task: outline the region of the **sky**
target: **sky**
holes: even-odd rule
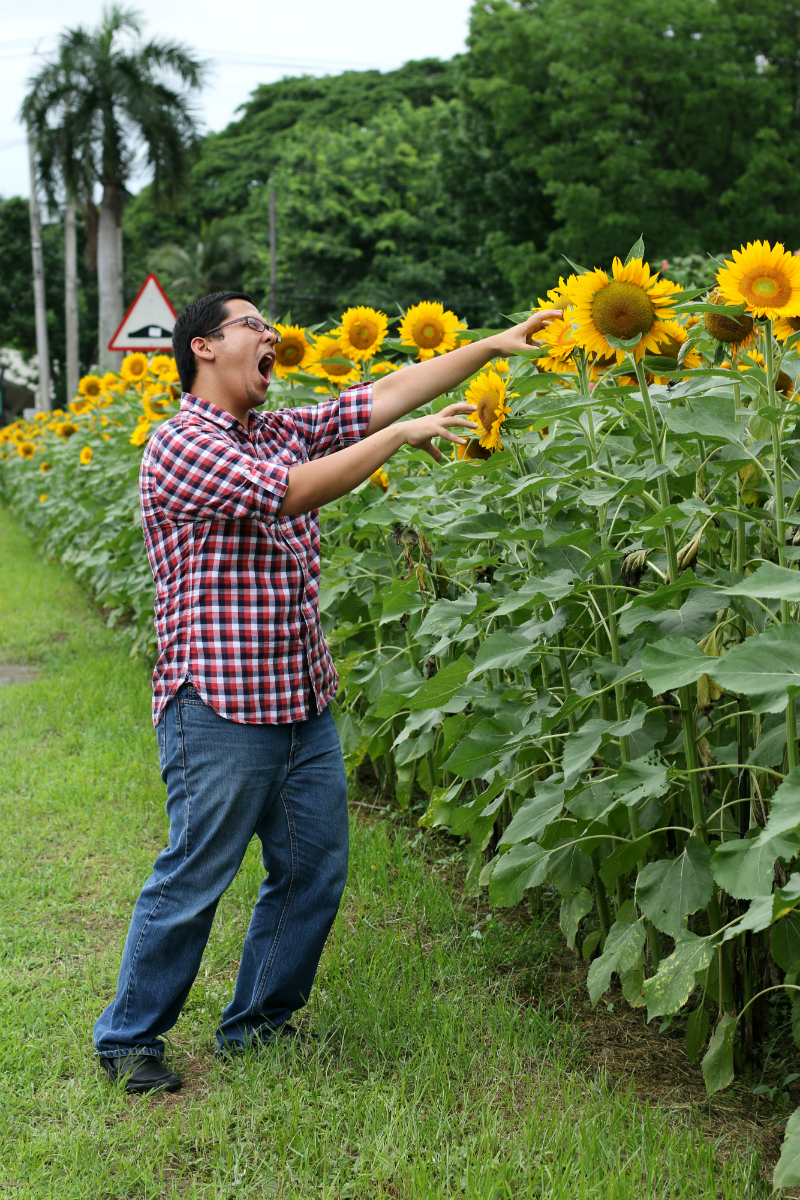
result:
[[[145,37],[163,37],[183,42],[211,65],[208,81],[196,104],[204,130],[219,130],[234,118],[236,109],[259,83],[273,82],[288,74],[334,75],[345,69],[394,69],[410,59],[433,57],[447,59],[464,49],[471,0],[403,0],[403,4],[374,0],[352,4],[334,0],[297,0],[279,5],[273,0],[135,0],[131,5],[143,17]],[[26,92],[26,82],[56,45],[63,26],[94,25],[100,20],[103,0],[30,0],[15,14],[11,3],[0,18],[0,197],[29,194],[28,162],[23,129],[16,117]],[[133,192],[148,180],[141,174],[128,184]]]

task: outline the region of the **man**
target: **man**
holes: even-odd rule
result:
[[[465,444],[472,404],[453,404],[439,413],[399,423],[398,419],[465,380],[494,357],[525,350],[531,333],[562,314],[550,309],[507,331],[305,408],[256,413],[268,393],[277,336],[245,293],[222,292],[195,301],[179,315],[172,339],[183,392],[180,413],[160,426],[146,448],[139,477],[144,534],[154,579],[159,657],[154,674],[153,710],[169,817],[169,839],[137,901],[122,958],[116,996],[95,1024],[94,1039],[103,1069],[130,1092],[178,1089],[181,1079],[164,1066],[161,1036],[176,1023],[198,970],[219,900],[233,879],[254,833],[260,838],[265,872],[243,948],[234,992],[216,1035],[218,1055],[233,1054],[276,1037],[299,1036],[289,1020],[308,1000],[321,953],[340,903],[349,863],[347,789],[341,747],[329,706],[339,682],[319,624],[319,508],[362,483],[404,444],[423,449],[440,462],[436,438]]]

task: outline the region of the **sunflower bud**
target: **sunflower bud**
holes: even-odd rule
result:
[[[692,566],[696,561],[702,537],[702,529],[690,541],[678,550],[677,555],[677,559],[678,575],[682,574],[685,570]],[[670,574],[668,569],[665,576],[665,583],[670,583]]]
[[[620,581],[624,587],[637,590],[642,576],[648,569],[647,558],[651,550],[647,548],[630,551],[624,558],[620,572]]]
[[[752,335],[754,328],[753,318],[745,314],[729,316],[717,313],[705,313],[703,319],[706,330],[717,341],[726,344],[736,346],[748,339]],[[708,299],[711,304],[725,304],[725,299],[718,290],[714,289],[709,295]]]

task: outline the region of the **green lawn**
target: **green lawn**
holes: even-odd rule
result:
[[[719,1157],[690,1125],[637,1101],[631,1087],[611,1088],[582,1050],[575,1024],[513,993],[510,968],[535,980],[550,948],[551,924],[522,928],[493,919],[473,938],[475,910],[460,899],[450,849],[393,823],[353,821],[353,854],[343,907],[326,949],[306,1022],[341,1032],[337,1042],[313,1052],[282,1044],[226,1067],[212,1059],[213,1032],[231,986],[260,871],[254,848],[221,906],[196,987],[170,1042],[169,1062],[184,1075],[185,1088],[173,1097],[129,1098],[101,1077],[92,1056],[91,1025],[111,996],[131,906],[166,835],[163,792],[150,716],[149,671],[107,630],[68,573],[39,559],[9,516],[0,509],[0,661],[34,664],[42,669],[35,682],[1,688],[0,1001],[2,1012],[0,1195],[35,1198],[268,1197],[294,1198],[389,1197],[551,1198],[555,1200],[767,1196],[756,1155]]]

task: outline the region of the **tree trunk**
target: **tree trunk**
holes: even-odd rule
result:
[[[98,228],[97,267],[99,302],[99,365],[102,370],[118,370],[122,358],[121,354],[109,351],[108,344],[113,337],[124,315],[123,303],[121,226],[122,208],[120,190],[116,184],[107,182],[104,186]]]
[[[28,135],[28,144],[31,194],[30,199],[30,218],[37,355],[39,380],[36,401],[36,409],[51,411],[50,380],[50,367],[46,307],[42,247],[33,140],[29,130]]]
[[[68,200],[65,210],[65,306],[66,362],[66,384],[68,401],[77,394],[80,373],[79,358],[78,314],[77,248],[74,200]]]

